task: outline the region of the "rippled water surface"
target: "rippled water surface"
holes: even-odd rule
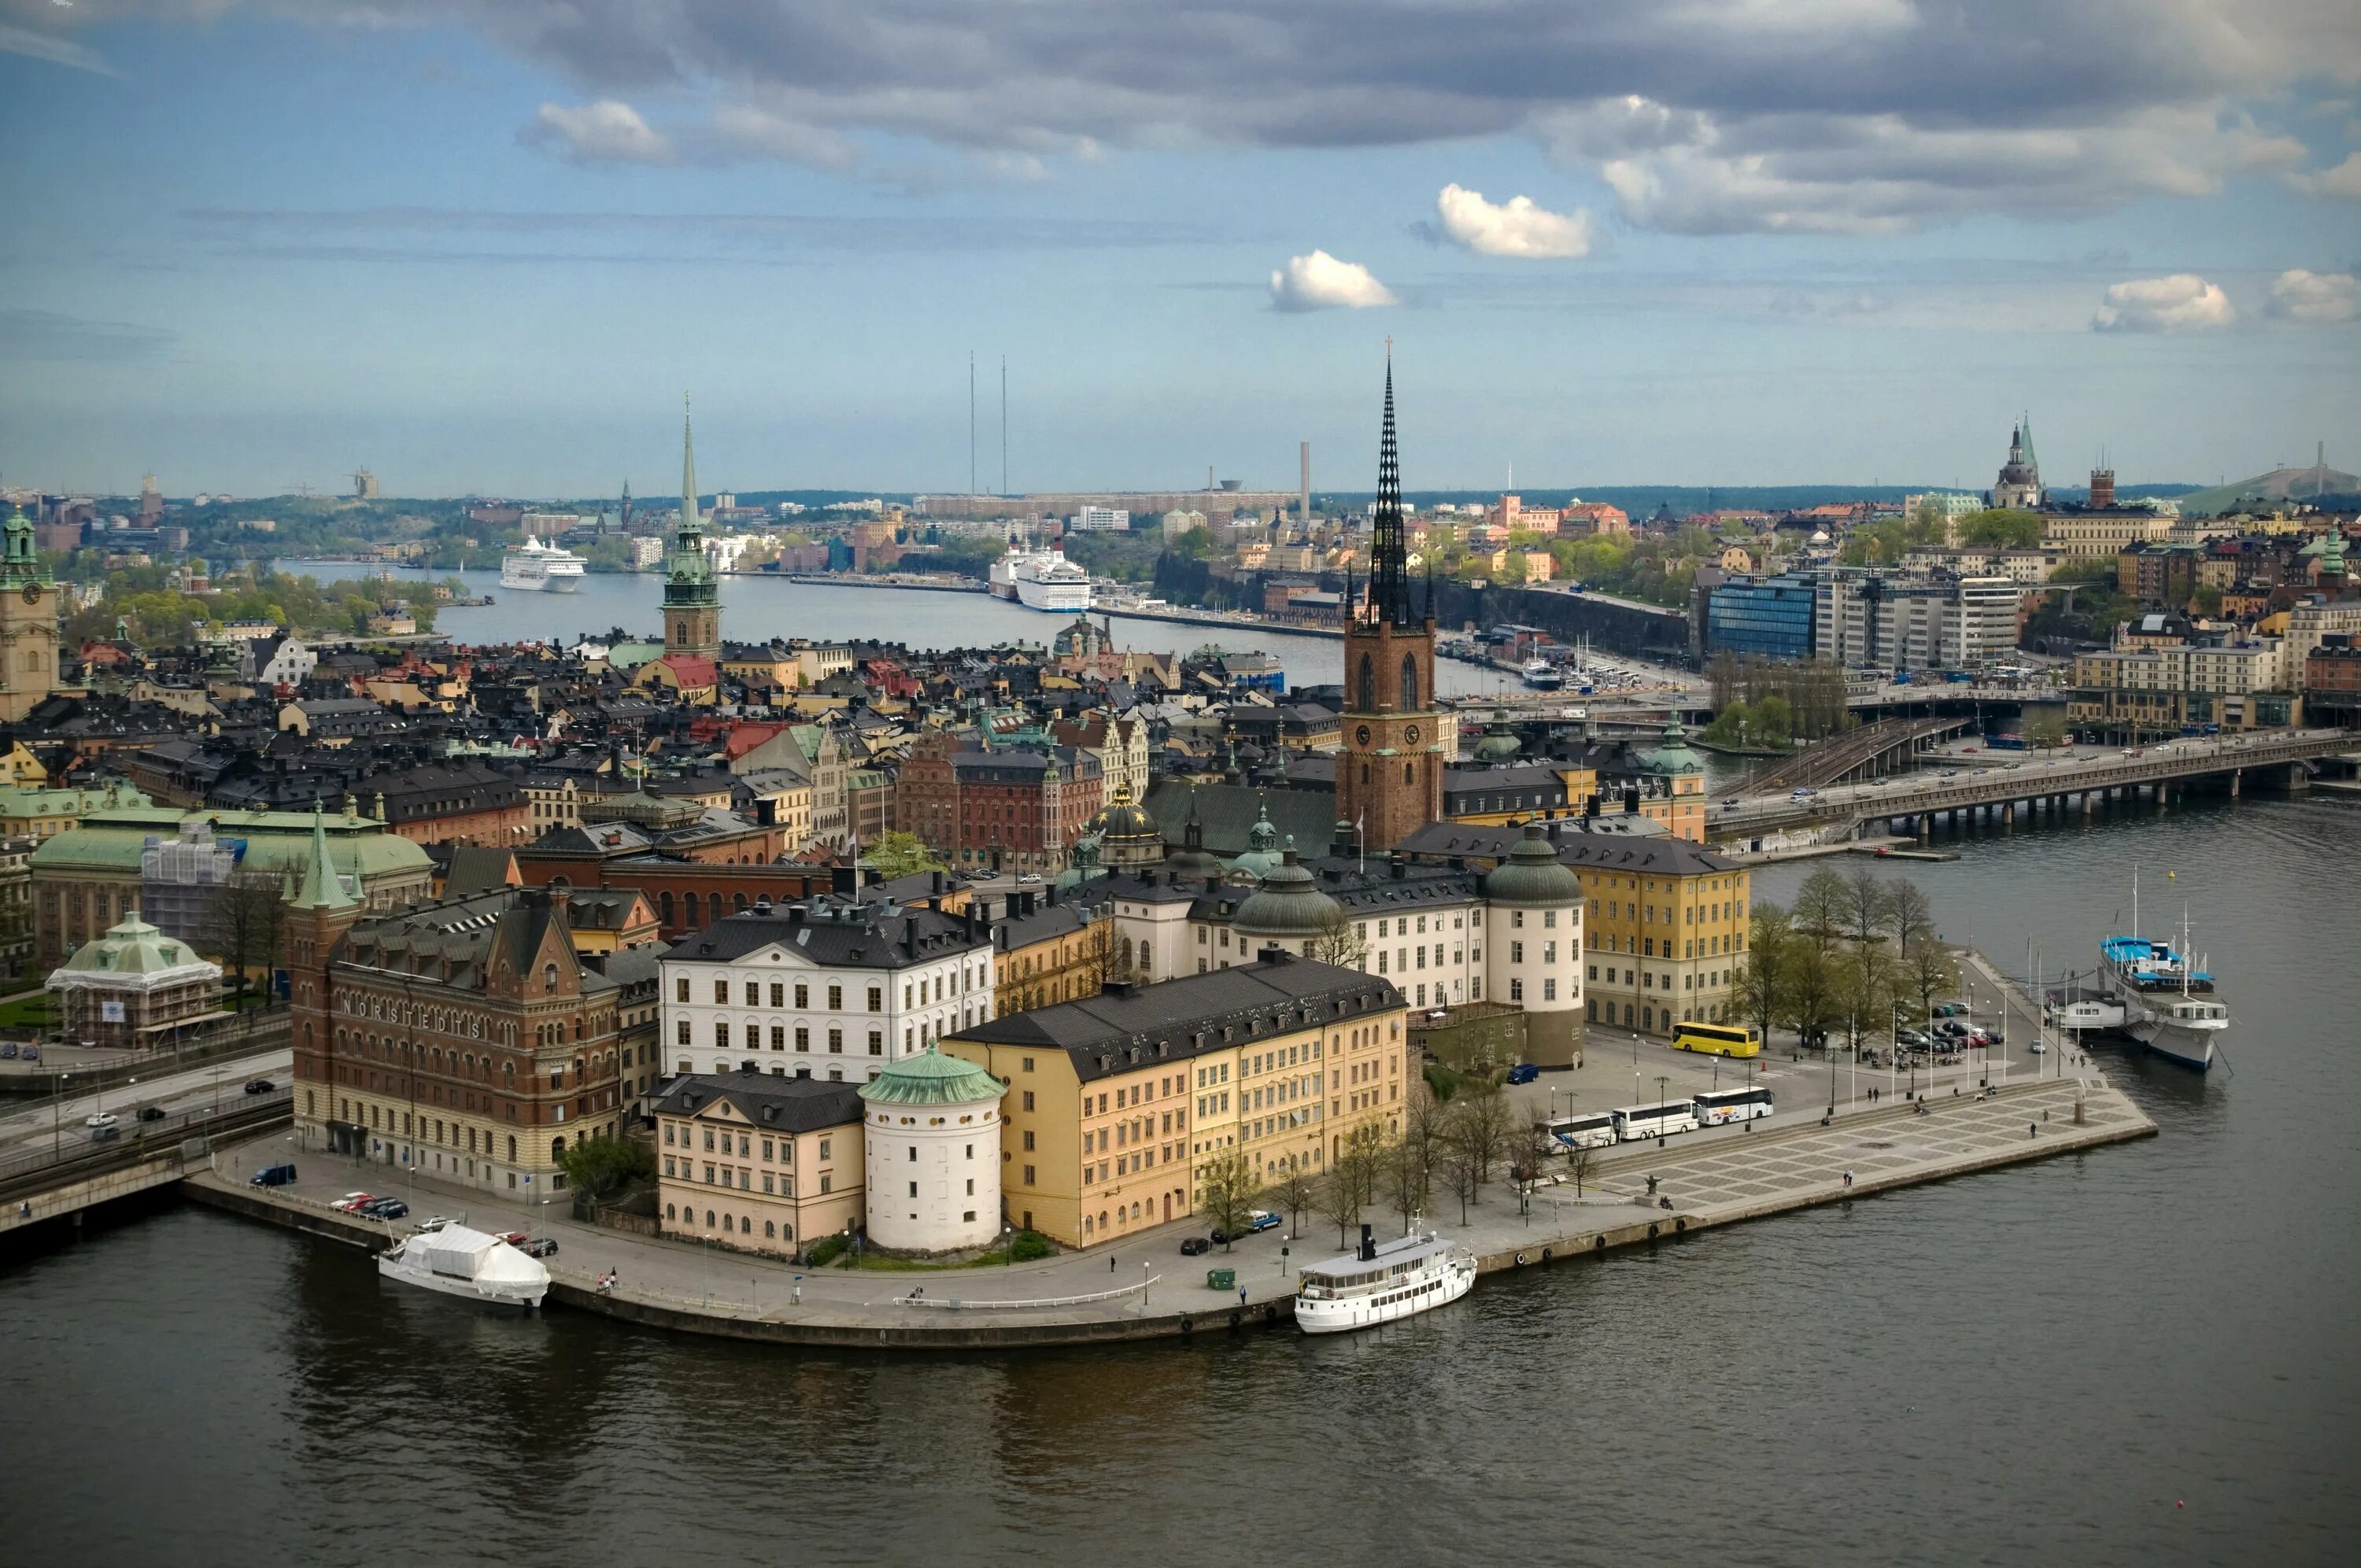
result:
[[[1380,1333],[1311,1343],[1291,1334],[994,1359],[844,1358],[671,1338],[561,1312],[520,1321],[381,1288],[365,1258],[188,1207],[111,1221],[76,1246],[0,1261],[0,1560],[19,1563],[652,1563],[1175,1561],[2158,1563],[2347,1561],[2356,1529],[2356,1168],[2353,865],[2361,861],[2361,813],[2329,803],[2253,803],[1964,843],[1961,862],[1908,868],[1933,894],[1946,930],[2018,965],[2028,936],[2057,963],[2084,960],[2141,863],[2149,925],[2189,912],[2237,1015],[2228,1071],[2202,1080],[2160,1064],[2108,1058],[2164,1132],[2158,1139],[1708,1234],[1682,1245],[1485,1285],[1464,1304]],[[1758,876],[1760,896],[1785,897],[1804,867]]]

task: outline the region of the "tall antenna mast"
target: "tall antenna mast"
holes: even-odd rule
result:
[[[1006,362],[1005,353],[1001,357],[1001,493],[1004,497],[1009,493],[1007,460],[1007,387]]]
[[[974,354],[971,349],[970,359],[970,412],[971,482],[969,495],[973,496],[977,490],[976,467],[976,392]]]

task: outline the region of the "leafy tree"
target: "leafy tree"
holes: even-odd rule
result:
[[[1738,968],[1733,981],[1734,992],[1745,1014],[1767,1042],[1775,1020],[1784,1016],[1787,1008],[1791,961],[1799,944],[1786,911],[1775,904],[1763,903],[1753,907],[1749,936],[1749,949]]]
[[[1809,939],[1811,946],[1823,955],[1832,950],[1844,929],[1852,906],[1850,891],[1843,875],[1823,865],[1809,874],[1798,891],[1793,911],[1795,927]]]
[[[2038,749],[2053,749],[2066,744],[2070,729],[2063,715],[2047,713],[2025,725],[2024,735],[2028,746]]]
[[[1785,1019],[1804,1040],[1813,1041],[1824,1036],[1834,1015],[1839,971],[1844,957],[1832,946],[1825,948],[1809,940],[1797,943],[1788,972]]]
[[[1837,964],[1831,1006],[1834,1021],[1844,1030],[1848,1047],[1856,1053],[1880,1032],[1880,1026],[1890,1024],[1892,1002],[1899,974],[1892,954],[1879,946],[1863,946],[1844,956]]]
[[[1229,1249],[1229,1239],[1243,1232],[1261,1186],[1244,1153],[1235,1148],[1220,1153],[1205,1165],[1197,1207],[1212,1227],[1224,1237],[1224,1251]]]
[[[2044,520],[2037,514],[2019,510],[1993,509],[1969,514],[1960,520],[1957,536],[1962,546],[2004,549],[2026,549],[2038,546],[2045,530]]]
[[[1290,1234],[1300,1230],[1301,1216],[1303,1211],[1313,1206],[1317,1184],[1308,1167],[1300,1162],[1287,1167],[1283,1173],[1268,1190],[1267,1200],[1275,1209],[1286,1211],[1290,1218]]]
[[[1915,1018],[1922,1023],[1931,1017],[1935,999],[1958,989],[1961,981],[1959,967],[1951,953],[1930,935],[1913,943],[1904,956],[1901,970],[1901,983],[1904,993],[1916,1002]]]
[[[943,864],[915,834],[903,831],[888,831],[881,836],[862,856],[861,863],[886,879],[890,879],[943,868]]]
[[[596,1202],[654,1179],[656,1160],[653,1147],[631,1138],[601,1135],[567,1146],[560,1154],[559,1162],[570,1187],[577,1195]]]

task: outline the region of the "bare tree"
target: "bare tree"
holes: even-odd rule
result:
[[[1879,947],[1862,947],[1838,961],[1831,1000],[1832,1017],[1845,1032],[1849,1047],[1856,1053],[1890,1021],[1890,1003],[1895,993],[1895,983],[1899,976],[1893,956]]]
[[[269,988],[268,977],[278,958],[282,918],[280,881],[258,871],[236,870],[217,887],[206,909],[197,946],[220,956],[233,981],[233,996],[242,998],[247,990],[248,970],[258,963],[264,970],[266,994]]]
[[[1856,868],[1844,881],[1847,919],[1856,945],[1865,947],[1877,938],[1887,926],[1891,910],[1891,896],[1887,884],[1866,866]]]
[[[1587,1177],[1593,1168],[1597,1149],[1587,1138],[1570,1145],[1566,1151],[1569,1173],[1575,1180],[1577,1197],[1582,1196]]]
[[[1923,1022],[1930,1017],[1935,998],[1960,986],[1960,972],[1952,954],[1938,942],[1927,938],[1916,943],[1904,959],[1901,977],[1904,992],[1917,999],[1916,1019]]]
[[[1492,1168],[1506,1157],[1510,1146],[1512,1116],[1506,1098],[1497,1084],[1488,1084],[1455,1098],[1449,1109],[1450,1136],[1468,1148],[1476,1158],[1478,1185],[1490,1181]]]
[[[1543,1180],[1555,1143],[1541,1122],[1528,1122],[1514,1135],[1510,1155],[1512,1178],[1518,1184],[1521,1212],[1530,1213],[1532,1190]]]
[[[1377,1202],[1382,1181],[1381,1163],[1389,1141],[1382,1128],[1373,1121],[1364,1123],[1354,1128],[1344,1140],[1345,1156],[1343,1167],[1354,1187],[1356,1196],[1364,1210]]]
[[[1317,935],[1311,940],[1309,956],[1319,961],[1345,968],[1357,969],[1362,966],[1368,950],[1367,940],[1359,934],[1359,927],[1342,907],[1333,906],[1323,915]]]
[[[1213,1157],[1206,1167],[1199,1198],[1199,1210],[1221,1236],[1226,1251],[1231,1239],[1243,1232],[1252,1210],[1253,1201],[1260,1187],[1244,1153],[1234,1148]]]
[[[1314,1185],[1313,1205],[1320,1217],[1338,1225],[1340,1247],[1345,1245],[1352,1227],[1358,1223],[1364,1209],[1360,1179],[1351,1168],[1356,1157],[1346,1153],[1338,1157]]]
[[[1834,870],[1823,866],[1810,873],[1798,890],[1792,915],[1795,928],[1808,938],[1816,948],[1825,954],[1833,948],[1848,920],[1851,907],[1851,894],[1845,879]]]
[[[1468,1205],[1477,1200],[1484,1180],[1485,1162],[1468,1134],[1465,1119],[1455,1115],[1438,1146],[1436,1173],[1442,1178],[1445,1190],[1458,1201],[1463,1226],[1467,1223]]]
[[[1887,889],[1886,924],[1895,937],[1898,949],[1905,950],[1916,942],[1934,934],[1932,902],[1921,887],[1905,878],[1897,878]]]
[[[1316,1183],[1307,1166],[1298,1163],[1290,1167],[1268,1187],[1267,1199],[1276,1208],[1284,1210],[1289,1213],[1290,1234],[1299,1230],[1301,1212],[1314,1204]]]
[[[1409,1234],[1415,1220],[1425,1212],[1431,1196],[1432,1172],[1430,1151],[1404,1139],[1388,1148],[1382,1161],[1382,1175],[1390,1206],[1401,1216],[1404,1234]]]

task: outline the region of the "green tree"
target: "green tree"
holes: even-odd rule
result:
[[[1198,1196],[1198,1210],[1213,1230],[1223,1235],[1224,1251],[1229,1250],[1230,1239],[1243,1232],[1261,1187],[1244,1152],[1234,1148],[1215,1156],[1205,1166]]]
[[[1738,967],[1732,985],[1741,1009],[1767,1043],[1775,1021],[1784,1016],[1787,1008],[1790,963],[1798,943],[1786,911],[1775,904],[1764,903],[1753,906],[1748,937],[1749,949]]]
[[[2038,546],[2045,529],[2044,520],[2037,514],[2019,510],[1993,509],[1971,513],[1960,520],[1957,536],[1962,546],[2004,549],[2026,549]]]
[[[602,1135],[566,1146],[558,1159],[572,1191],[595,1203],[654,1179],[656,1161],[652,1147],[635,1139]]]
[[[1785,1019],[1805,1042],[1815,1042],[1824,1037],[1835,1015],[1837,996],[1844,954],[1838,948],[1822,948],[1808,940],[1798,943],[1789,967]]]
[[[1915,1002],[1915,1020],[1922,1025],[1931,1017],[1935,999],[1959,989],[1961,975],[1954,957],[1941,943],[1929,936],[1914,942],[1903,956],[1900,977],[1904,995]]]
[[[2025,727],[2024,735],[2028,746],[2038,749],[2050,749],[2063,746],[2068,740],[2068,726],[2064,716],[2054,713],[2044,713],[2041,717],[2029,720]]]
[[[875,871],[884,878],[890,879],[943,868],[943,864],[915,834],[902,831],[888,831],[881,836],[861,857],[862,865]]]
[[[1823,865],[1810,873],[1800,887],[1793,909],[1793,924],[1817,951],[1824,955],[1833,951],[1852,911],[1852,894],[1843,875]]]

